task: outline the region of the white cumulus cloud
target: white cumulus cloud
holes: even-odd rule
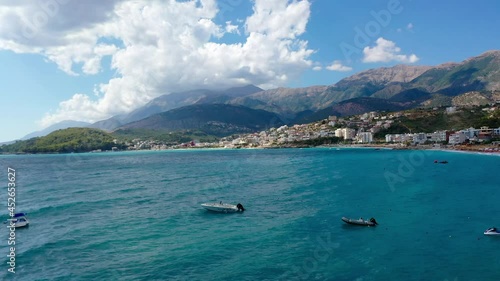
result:
[[[368,46],[363,49],[364,59],[363,57],[363,62],[367,63],[388,62],[394,61],[398,62],[407,63],[416,63],[419,59],[415,54],[407,55],[400,54],[402,50],[393,42],[380,37],[376,40],[376,44],[373,48]]]
[[[325,68],[332,71],[336,71],[343,72],[352,71],[352,67],[347,66],[343,65],[340,61],[336,60],[331,64]]]
[[[239,27],[238,25],[234,25],[230,22],[232,21],[228,21],[227,20],[225,29],[227,33],[234,33],[240,35]]]
[[[166,93],[197,88],[223,88],[251,83],[266,88],[284,85],[314,64],[309,58],[313,52],[308,46],[308,42],[299,38],[305,32],[310,13],[310,2],[305,0],[255,0],[252,14],[239,25],[234,25],[230,22],[216,23],[219,8],[215,0],[194,0],[188,1],[164,0],[118,0],[102,1],[98,0],[78,1],[67,0],[25,1],[8,1],[0,7],[0,49],[23,53],[39,54],[55,64],[69,75],[94,75],[103,70],[102,58],[111,57],[111,67],[116,76],[96,86],[94,93],[78,93],[68,100],[60,103],[58,108],[48,113],[41,121],[42,126],[69,119],[93,122],[135,109],[153,98]],[[223,37],[228,33],[239,34],[241,39],[236,43],[224,43]]]

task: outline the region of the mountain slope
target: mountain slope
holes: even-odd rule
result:
[[[422,90],[413,88],[413,89],[404,90],[393,96],[389,99],[390,101],[404,103],[406,106],[417,105],[433,97],[432,96],[431,94]]]
[[[40,137],[45,136],[57,130],[64,129],[72,127],[86,127],[90,125],[90,123],[84,122],[79,121],[65,120],[50,126],[44,129],[39,131],[33,132],[23,137],[22,140],[25,140],[36,137]]]
[[[127,124],[118,129],[133,129],[137,128],[172,131],[187,130],[199,130],[211,135],[220,136],[224,136],[237,133],[246,133],[259,131],[269,128],[283,125],[282,121],[276,114],[260,110],[251,109],[246,107],[221,104],[204,104],[200,105],[192,105],[175,109],[154,115],[144,119]]]
[[[97,122],[91,125],[91,127],[107,130],[112,130],[125,124],[146,118],[155,114],[167,111],[172,109],[194,104],[199,103],[213,103],[209,99],[219,100],[219,103],[223,103],[233,98],[241,97],[262,91],[262,89],[252,85],[241,86],[218,91],[203,89],[174,93],[163,95],[152,100],[145,105],[127,114],[119,116],[115,116],[105,120]]]
[[[486,95],[479,92],[469,92],[452,98],[452,105],[455,106],[477,106],[486,105],[494,102],[494,100]]]
[[[451,96],[459,95],[473,90],[490,91],[500,90],[500,50],[485,52],[479,56],[468,59],[460,63],[448,63],[436,66],[417,66],[399,65],[367,70],[343,79],[331,86],[318,86],[296,89],[288,89],[282,88],[264,91],[232,102],[252,107],[252,101],[260,101],[259,107],[279,114],[291,116],[299,112],[307,110],[318,111],[320,106],[326,107],[347,100],[360,97],[370,97],[388,99],[406,91],[413,90],[413,95],[406,94],[397,96],[400,102],[412,102],[416,106],[425,98],[431,98],[429,94],[441,94]]]
[[[404,83],[409,82],[421,75],[433,67],[429,66],[421,66],[401,65],[397,65],[392,67],[382,67],[374,69],[370,69],[351,76],[341,80],[335,86],[343,87],[347,86],[352,85],[352,83],[362,84],[371,83],[378,85],[386,85],[392,83],[402,82]]]
[[[491,91],[498,90],[500,87],[500,51],[488,51],[479,56],[468,59],[458,64],[447,64],[441,65],[427,71],[410,83],[415,87],[425,88],[428,92],[438,92],[446,95],[453,96],[467,92],[484,90]]]
[[[473,91],[477,91],[481,93],[500,91],[500,51],[495,50],[486,52],[476,57],[470,58],[459,63],[448,63],[435,66],[418,66],[398,65],[391,67],[385,67],[363,71],[341,80],[337,84],[326,86],[314,86],[302,88],[282,88],[263,90],[254,86],[248,86],[221,91],[198,90],[161,96],[153,100],[146,105],[123,117],[116,117],[105,121],[97,127],[101,128],[112,129],[126,123],[139,120],[157,113],[192,104],[220,104],[239,105],[254,109],[260,109],[277,114],[281,119],[287,122],[309,116],[314,112],[333,107],[338,104],[340,114],[346,114],[350,112],[361,113],[362,107],[372,111],[382,105],[381,99],[387,100],[385,108],[391,108],[395,105],[406,108],[424,106],[438,106],[451,105],[453,98],[462,94]],[[371,97],[375,99],[360,99],[361,104],[351,101],[355,98]],[[341,102],[350,100],[351,109]],[[476,102],[485,103],[476,99]]]
[[[229,104],[240,105],[256,109],[261,109],[276,113],[285,118],[293,118],[296,113],[307,110],[313,110],[313,111],[321,109],[325,103],[330,103],[333,101],[326,92],[327,86],[311,86],[313,87],[301,88],[280,88],[263,91],[242,98],[238,98],[230,101]]]
[[[366,112],[375,111],[398,111],[403,110],[410,107],[410,105],[406,105],[401,103],[382,99],[367,97],[361,97],[344,101],[325,108],[308,115],[302,117],[293,121],[294,124],[308,123],[328,118],[328,116],[332,115],[341,117],[361,114]]]
[[[405,84],[409,82],[432,68],[428,66],[397,65],[392,67],[383,67],[364,71],[341,80],[329,88],[329,91],[337,95],[337,102],[358,97],[371,96],[390,87],[393,89],[397,88],[399,90],[393,91],[393,94],[405,89]],[[385,96],[379,94],[380,98]],[[391,97],[386,95],[385,97]]]
[[[124,115],[117,115],[105,120],[99,121],[92,124],[87,127],[108,131],[111,131],[116,128],[124,124]]]
[[[196,104],[206,104],[213,103],[211,104],[221,103],[226,103],[233,99],[246,96],[263,91],[264,90],[253,85],[247,85],[247,86],[235,88],[231,88],[223,91],[218,92],[214,92],[212,95],[208,95],[200,99]]]

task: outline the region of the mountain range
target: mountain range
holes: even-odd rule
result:
[[[52,125],[42,130],[33,132],[23,137],[21,140],[25,140],[30,139],[35,137],[39,137],[47,135],[52,132],[58,130],[73,127],[87,127],[91,125],[90,123],[86,122],[67,120],[65,120]]]
[[[137,129],[146,128],[154,130],[179,131],[188,129],[201,131],[216,136],[221,137],[239,133],[250,133],[284,125],[280,118],[276,114],[262,110],[252,109],[247,107],[224,104],[197,104],[195,105],[187,106],[152,115],[152,116],[122,126],[118,129]]]
[[[447,63],[436,66],[421,66],[399,65],[366,70],[343,79],[333,85],[298,88],[281,88],[264,90],[252,85],[216,91],[204,89],[162,95],[152,100],[147,104],[127,114],[120,115],[89,125],[89,127],[109,130],[138,128],[171,131],[191,129],[206,130],[221,136],[227,133],[257,131],[272,125],[308,123],[328,117],[329,115],[346,116],[372,111],[396,111],[418,107],[485,104],[500,100],[500,50],[493,50],[459,63]]]
[[[247,86],[231,88],[219,91],[201,89],[184,92],[178,92],[161,96],[154,99],[145,105],[127,114],[115,116],[105,120],[94,123],[89,127],[107,130],[113,130],[123,125],[143,119],[158,113],[169,111],[169,110],[196,104],[202,104],[225,103],[231,99],[253,94],[264,90],[252,85],[247,85]]]

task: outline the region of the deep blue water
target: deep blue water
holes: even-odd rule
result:
[[[17,211],[29,212],[30,227],[16,230],[16,274],[7,272],[8,229],[0,230],[1,278],[18,280],[364,280],[500,280],[500,237],[485,237],[482,231],[491,226],[500,227],[500,157],[483,155],[434,151],[400,151],[365,149],[278,149],[274,150],[202,150],[50,155],[0,156],[0,185],[4,187],[0,194],[0,216],[7,219],[7,167],[15,168],[17,189],[16,197]],[[246,209],[245,213],[229,214],[211,213],[201,208],[200,203],[213,202],[243,203]],[[376,218],[380,225],[375,228],[347,226],[340,220],[342,216]],[[449,164],[435,164],[433,160],[448,160]]]

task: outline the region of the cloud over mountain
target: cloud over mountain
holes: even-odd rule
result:
[[[364,59],[363,57],[363,62],[370,63],[385,62],[389,62],[394,61],[404,63],[416,63],[419,59],[415,54],[407,55],[400,54],[401,48],[397,47],[395,43],[381,37],[376,40],[376,44],[373,48],[368,46],[363,49]]]
[[[97,97],[84,93],[76,93],[71,99],[61,102],[58,109],[46,115],[41,122],[45,126],[65,119],[96,121],[117,114],[129,111],[164,93],[199,88],[221,88],[249,84],[270,87],[284,85],[304,70],[312,67],[310,56],[313,52],[300,37],[305,32],[310,14],[310,1],[277,0],[273,1],[255,0],[252,14],[242,22],[218,22],[216,18],[220,10],[215,0],[169,1],[127,1],[123,0],[103,1],[92,0],[86,1],[60,0],[34,1],[17,1],[7,0],[0,8],[0,49],[23,53],[39,54],[55,64],[63,71],[70,75],[95,75],[107,66],[102,63],[103,58],[111,57],[110,68],[117,74],[96,87]],[[229,34],[239,37],[235,43],[222,43],[221,38]]]
[[[336,60],[333,63],[325,68],[328,70],[335,71],[345,72],[354,70],[352,69],[354,68],[347,66],[343,65],[340,61]]]

